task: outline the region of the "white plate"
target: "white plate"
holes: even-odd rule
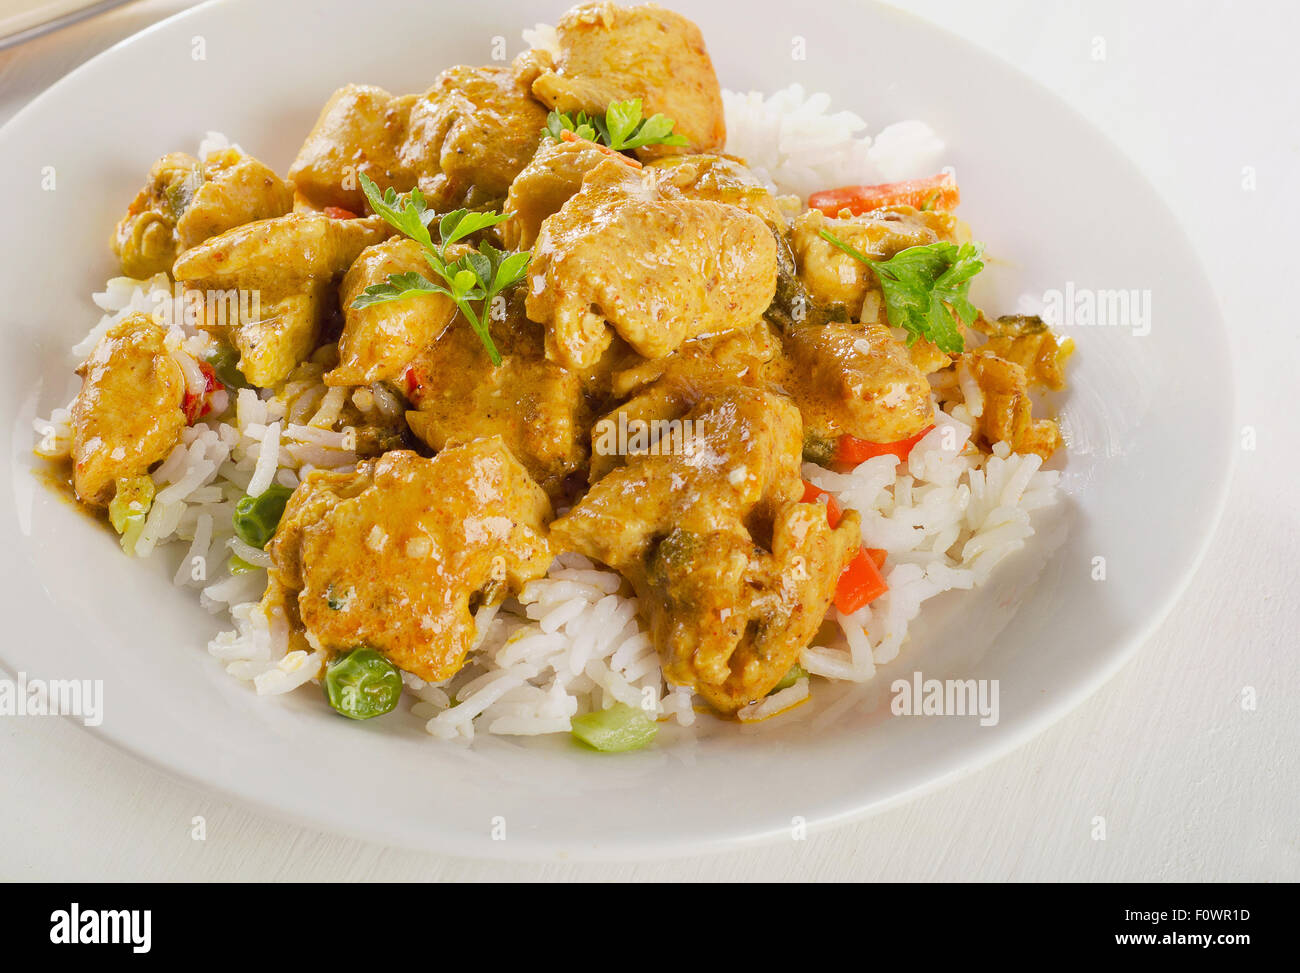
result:
[[[0,489],[3,602],[8,633],[0,652],[9,669],[44,678],[103,678],[107,695],[101,737],[174,772],[298,821],[386,842],[464,854],[518,858],[646,856],[712,850],[785,834],[801,818],[814,827],[876,810],[995,758],[1059,718],[1115,671],[1165,615],[1198,561],[1221,508],[1229,472],[1233,400],[1227,346],[1215,299],[1177,221],[1120,152],[1054,97],[961,41],[886,7],[846,5],[811,18],[805,5],[753,0],[739,18],[733,4],[679,3],[702,26],[724,86],[773,90],[797,79],[879,126],[908,117],[927,119],[945,138],[963,190],[963,213],[998,260],[983,274],[981,304],[1011,311],[1018,293],[1065,287],[1148,290],[1154,323],[1145,338],[1121,328],[1072,328],[1078,346],[1062,416],[1071,441],[1064,511],[987,588],[930,601],[901,660],[869,687],[845,696],[818,688],[817,699],[785,718],[749,728],[713,723],[701,735],[619,758],[593,754],[560,741],[488,741],[473,750],[436,743],[403,715],[362,724],[341,720],[310,693],[276,701],[257,698],[202,651],[217,623],[164,577],[173,566],[124,560],[113,537],[33,478],[31,423],[75,390],[67,350],[98,317],[86,297],[116,271],[107,244],[111,228],[157,154],[194,147],[205,129],[220,130],[283,171],[330,91],[348,81],[372,82],[396,91],[423,90],[447,64],[488,62],[497,36],[516,54],[520,28],[559,17],[563,6],[502,0],[488,5],[228,0],[184,13],[106,52],[55,86],[0,131],[0,175],[8,194],[0,278],[6,353],[0,361],[0,413],[10,437]],[[918,668],[928,676],[999,679],[1000,722],[986,729],[970,719],[889,717],[888,680]],[[792,60],[792,38],[807,37],[807,60]],[[56,190],[42,191],[44,167],[54,167]],[[1108,581],[1091,577],[1098,557],[1105,559]]]

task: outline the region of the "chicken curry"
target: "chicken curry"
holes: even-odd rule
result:
[[[966,297],[982,251],[954,210],[959,196],[951,176],[831,190],[804,200],[781,196],[727,149],[720,85],[698,27],[664,7],[597,2],[573,8],[556,26],[557,50],[530,50],[510,64],[449,67],[422,94],[349,83],[329,98],[285,175],[236,148],[160,157],[114,233],[112,247],[128,277],[162,273],[195,290],[257,293],[257,319],[203,324],[218,369],[204,365],[200,384],[173,358],[164,327],[140,313],[107,333],[84,365],[74,409],[73,479],[80,502],[103,511],[126,502],[223,386],[275,391],[306,361],[324,361],[327,387],[389,395],[403,408],[382,428],[353,414],[359,460],[353,470],[308,470],[297,486],[247,498],[245,514],[270,496],[261,545],[271,558],[264,604],[289,621],[292,641],[339,658],[364,648],[387,666],[433,683],[456,674],[475,645],[475,613],[544,576],[555,555],[574,551],[617,571],[638,602],[670,683],[690,688],[724,716],[763,698],[784,680],[833,607],[850,614],[884,590],[879,552],[864,550],[857,513],[834,511],[800,475],[804,461],[840,469],[885,452],[901,457],[933,426],[936,404],[980,392],[976,442],[1049,457],[1062,443],[1055,422],[1035,415],[1031,389],[1060,386],[1068,347],[1035,318],[986,318]],[[600,430],[631,422],[691,430],[670,448],[607,449]]]

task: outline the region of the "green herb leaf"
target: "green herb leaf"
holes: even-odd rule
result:
[[[583,111],[572,117],[552,110],[543,132],[557,141],[561,140],[564,131],[571,131],[578,137],[604,144],[617,151],[625,151],[653,144],[661,144],[678,146],[687,144],[687,139],[679,134],[673,134],[674,121],[663,114],[656,114],[644,120],[641,99],[633,99],[623,102],[610,102],[604,116],[589,117]]]
[[[610,104],[605,117],[606,133],[606,142],[612,150],[623,151],[653,144],[686,145],[687,140],[684,136],[671,133],[675,122],[660,113],[646,119],[642,119],[642,105],[640,99],[633,99],[626,102]]]
[[[606,111],[605,124],[608,137],[608,143],[611,148],[621,149],[633,135],[642,121],[642,108],[640,99],[634,99],[624,102],[611,102]]]
[[[560,141],[564,131],[571,131],[577,136],[588,140],[595,141],[598,134],[593,120],[584,112],[579,112],[575,117],[556,111],[551,111],[548,115],[547,122],[542,132],[556,141]]]
[[[905,249],[887,260],[873,260],[824,229],[819,232],[823,239],[873,269],[881,286],[890,325],[905,330],[909,347],[919,339],[929,340],[945,353],[956,354],[965,350],[959,324],[972,325],[978,313],[967,297],[970,280],[985,267],[982,260],[983,245],[978,243],[957,244],[942,242]]]
[[[494,295],[520,282],[526,275],[530,257],[530,253],[513,253],[508,255],[498,264],[495,277],[492,284],[491,291]]]
[[[421,245],[426,263],[443,284],[436,283],[417,272],[390,275],[384,283],[372,285],[354,299],[351,306],[355,309],[429,293],[441,293],[452,299],[484,345],[493,364],[499,366],[502,360],[485,320],[492,300],[500,291],[519,282],[525,274],[531,254],[525,251],[508,255],[485,242],[448,264],[446,248],[482,230],[498,224],[508,218],[504,214],[457,209],[440,217],[437,224],[439,241],[436,245],[428,228],[436,215],[428,211],[423,194],[416,188],[402,198],[391,188],[381,194],[371,179],[361,174],[362,189],[373,210],[392,226]],[[474,302],[483,302],[479,308],[474,308]]]
[[[417,187],[404,197],[400,197],[391,187],[381,195],[376,184],[366,174],[360,174],[360,180],[363,191],[374,212],[396,229],[415,240],[423,246],[432,249],[433,243],[425,222],[426,204],[422,193]]]
[[[493,212],[477,212],[460,209],[444,215],[439,222],[439,232],[444,248],[481,230],[498,224],[507,219],[506,215]]]
[[[401,274],[390,275],[384,283],[371,285],[351,303],[354,309],[359,309],[376,304],[389,302],[429,293],[439,293],[451,296],[447,288],[432,282],[417,272],[408,272]]]

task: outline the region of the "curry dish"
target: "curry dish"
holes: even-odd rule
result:
[[[336,468],[302,461],[289,478],[245,474],[243,496],[215,495],[233,505],[234,567],[267,567],[259,611],[286,627],[287,650],[323,659],[319,677],[333,706],[352,718],[391,711],[403,685],[444,685],[473,658],[486,610],[511,602],[567,555],[616,572],[662,665],[662,679],[729,717],[789,685],[828,619],[852,617],[889,590],[890,551],[864,546],[864,518],[808,481],[805,463],[840,474],[882,456],[903,471],[911,450],[953,413],[970,425],[970,440],[956,448],[975,465],[994,452],[1049,459],[1063,444],[1056,422],[1035,413],[1033,390],[1062,388],[1069,347],[1035,316],[988,316],[969,302],[967,286],[984,265],[981,247],[955,212],[960,194],[951,175],[825,189],[806,198],[784,192],[727,150],[723,94],[699,28],[657,4],[623,7],[604,2],[572,8],[555,27],[553,47],[531,49],[508,64],[449,67],[418,95],[349,83],[332,94],[284,175],[236,146],[159,157],[111,237],[124,276],[140,281],[159,275],[207,304],[187,333],[143,310],[119,316],[86,358],[70,413],[72,478],[79,502],[103,512],[125,540],[147,520],[165,460],[195,441],[193,429],[314,383],[335,409],[320,434],[341,437],[355,461]],[[230,294],[255,296],[256,314],[220,315]]]

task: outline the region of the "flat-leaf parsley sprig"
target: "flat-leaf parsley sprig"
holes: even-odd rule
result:
[[[565,131],[573,132],[577,137],[602,144],[620,152],[655,144],[679,146],[688,144],[685,136],[673,133],[674,121],[660,113],[644,119],[641,99],[637,98],[622,102],[610,102],[605,115],[592,117],[582,111],[572,116],[555,111],[550,112],[543,132],[557,141],[561,140]]]
[[[426,262],[442,283],[437,283],[414,271],[387,276],[386,282],[369,286],[350,305],[355,309],[431,293],[444,294],[452,299],[482,342],[494,365],[501,365],[501,356],[490,335],[488,320],[493,298],[525,277],[531,255],[530,251],[504,252],[485,242],[450,263],[447,258],[448,247],[481,230],[501,223],[507,216],[493,212],[477,212],[461,209],[443,215],[437,222],[438,242],[433,241],[429,226],[436,214],[428,210],[422,193],[417,187],[401,198],[392,187],[381,194],[374,182],[362,173],[360,178],[363,191],[373,210],[392,226],[419,244]]]
[[[942,242],[908,248],[885,260],[871,259],[823,228],[819,236],[850,256],[872,268],[881,286],[890,325],[906,331],[909,348],[918,338],[929,340],[945,353],[958,354],[964,351],[964,340],[958,323],[970,326],[979,314],[967,297],[971,279],[983,269],[983,244],[969,242],[960,245]]]

